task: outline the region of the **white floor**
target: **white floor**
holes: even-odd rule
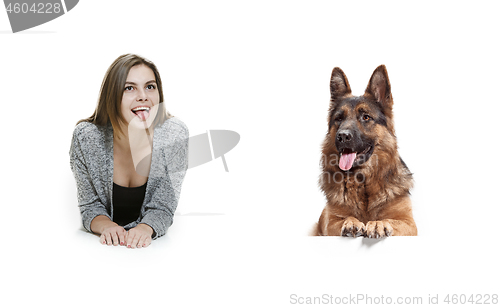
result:
[[[6,283],[2,290],[2,297],[9,299],[13,307],[31,307],[47,302],[56,307],[101,307],[131,305],[160,305],[164,307],[282,307],[317,297],[334,301],[370,296],[375,301],[412,297],[425,303],[438,294],[441,301],[448,294],[490,294],[499,291],[494,277],[498,276],[498,252],[490,236],[479,237],[477,242],[448,235],[411,237],[395,237],[382,240],[297,236],[252,236],[252,232],[239,232],[233,217],[226,215],[200,216],[183,215],[175,217],[175,222],[167,235],[155,241],[147,248],[134,250],[125,248],[101,245],[96,236],[75,228],[55,239],[42,232],[13,249],[6,245],[2,276]],[[359,304],[367,303],[360,299]]]

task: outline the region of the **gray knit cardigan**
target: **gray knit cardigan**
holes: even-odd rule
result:
[[[174,214],[180,195],[182,184],[188,164],[188,143],[189,133],[185,124],[173,116],[155,128],[154,133],[151,166],[144,199],[139,218],[123,227],[127,230],[136,226],[140,223],[145,223],[153,228],[153,240],[164,235],[172,223]],[[113,180],[113,130],[111,124],[104,127],[87,122],[81,122],[75,127],[70,150],[70,165],[76,180],[78,201],[84,228],[92,233],[90,226],[93,219],[100,214],[113,219],[113,202],[112,198]]]

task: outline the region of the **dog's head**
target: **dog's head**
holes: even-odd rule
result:
[[[330,144],[334,145],[339,155],[339,168],[346,171],[366,163],[381,144],[395,144],[394,130],[392,119],[392,107],[393,103],[390,84],[385,66],[381,64],[373,73],[364,94],[360,96],[353,96],[346,76],[342,70],[337,67],[333,69],[330,82],[331,100],[329,115],[329,132]]]

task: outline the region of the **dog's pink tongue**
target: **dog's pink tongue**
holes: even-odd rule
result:
[[[339,163],[339,167],[343,170],[346,171],[352,168],[353,163],[356,157],[356,153],[354,152],[352,153],[350,153],[341,155]]]
[[[145,120],[149,117],[149,112],[145,111],[137,111],[136,114],[140,119],[144,121]]]

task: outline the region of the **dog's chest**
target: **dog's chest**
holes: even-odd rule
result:
[[[365,183],[357,181],[352,178],[347,178],[344,183],[344,200],[354,212],[356,216],[360,217],[361,216],[365,216],[367,211],[368,203],[368,199],[366,193]]]
[[[380,218],[378,216],[381,209],[381,206],[373,206],[373,198],[369,197],[368,189],[365,182],[347,181],[344,184],[344,190],[343,192],[344,202],[350,209],[352,215],[363,223],[367,223],[369,221],[377,220]]]

